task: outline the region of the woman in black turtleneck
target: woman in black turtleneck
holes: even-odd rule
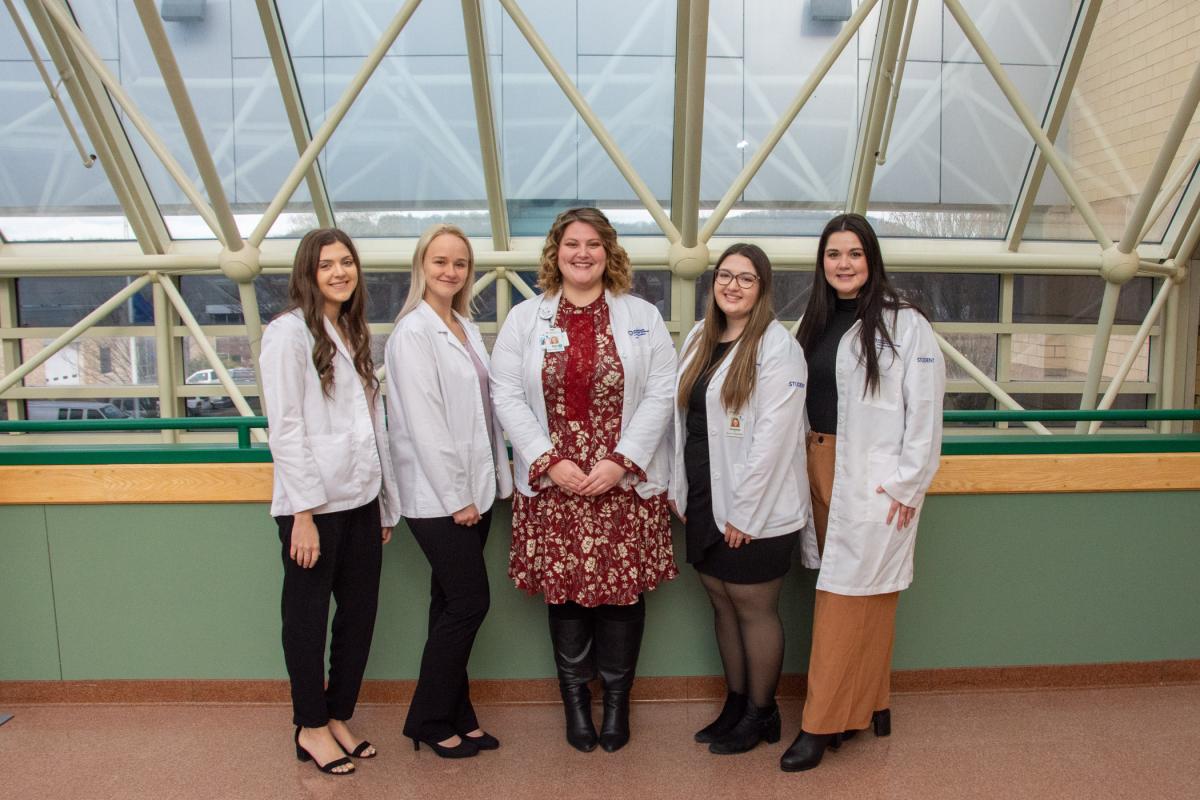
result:
[[[871,725],[878,737],[890,734],[889,685],[896,605],[900,591],[911,583],[913,550],[920,506],[936,471],[940,452],[944,364],[930,324],[923,313],[899,297],[887,279],[877,238],[864,216],[846,213],[830,221],[821,236],[812,293],[797,335],[810,368],[806,407],[810,426],[806,446],[814,528],[805,532],[804,563],[820,567],[814,609],[813,638],[801,732],[780,761],[783,771],[800,771],[816,767],[827,749]]]

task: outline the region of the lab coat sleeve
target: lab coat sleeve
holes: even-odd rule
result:
[[[803,491],[805,487],[787,485],[787,473],[792,462],[795,448],[803,446],[801,438],[805,408],[807,369],[799,344],[789,336],[786,349],[764,357],[758,371],[752,402],[754,406],[754,428],[739,484],[734,487],[733,501],[727,517],[729,523],[751,537],[760,535],[781,491]]]
[[[493,348],[491,363],[493,386],[493,404],[498,417],[513,447],[528,464],[532,465],[538,458],[552,449],[552,444],[547,433],[539,422],[525,395],[523,368],[523,355],[526,344],[522,321],[515,309],[501,329]]]
[[[327,497],[319,469],[308,439],[303,407],[306,372],[314,369],[306,337],[289,319],[267,326],[262,339],[259,366],[269,430],[268,440],[274,466],[274,480],[281,485],[291,508],[300,511],[310,510],[326,504]]]
[[[658,316],[651,325],[650,359],[649,372],[642,397],[629,419],[629,423],[622,432],[615,451],[636,464],[644,471],[648,466],[668,428],[672,423],[677,358],[674,345],[662,319]]]
[[[933,334],[932,327],[924,317],[914,314],[909,340],[906,344],[902,390],[904,406],[904,430],[898,468],[882,485],[889,496],[907,506],[915,507],[921,504],[938,468],[941,449],[943,403],[946,379],[944,358]]]
[[[385,353],[389,395],[396,399],[397,413],[402,414],[413,443],[412,457],[416,460],[445,508],[458,512],[472,503],[470,474],[456,445],[446,415],[446,403],[441,390],[434,344],[428,332],[407,328],[398,328],[388,341]]]

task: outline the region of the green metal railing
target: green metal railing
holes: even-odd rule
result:
[[[219,463],[270,462],[270,453],[265,445],[252,442],[251,431],[267,427],[265,416],[233,417],[97,420],[0,421],[0,433],[38,433],[156,431],[167,430],[236,431],[237,445],[222,443],[173,444],[154,442],[119,444],[25,444],[0,445],[0,465],[104,464],[127,463]],[[1200,434],[1155,434],[1140,432],[1082,435],[1068,432],[1050,436],[1018,433],[953,435],[944,436],[943,455],[996,455],[1200,452]],[[1200,409],[1097,410],[1064,410],[1022,411],[994,410],[976,411],[948,411],[943,414],[946,423],[983,423],[1037,421],[1200,421]]]

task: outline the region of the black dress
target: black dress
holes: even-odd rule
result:
[[[688,487],[685,528],[687,561],[699,572],[729,583],[747,584],[761,583],[783,577],[790,567],[791,557],[799,536],[798,530],[785,535],[753,540],[734,550],[725,543],[723,530],[717,529],[712,510],[710,460],[709,456],[707,407],[705,398],[712,371],[728,352],[734,342],[722,342],[717,344],[711,360],[691,391],[688,401],[684,458]]]

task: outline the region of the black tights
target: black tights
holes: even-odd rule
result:
[[[750,584],[729,583],[699,572],[700,579],[713,606],[715,633],[729,691],[747,695],[756,708],[772,708],[775,704],[775,694],[782,666],[784,647],[784,631],[778,612],[778,603],[784,577],[762,583]]]

